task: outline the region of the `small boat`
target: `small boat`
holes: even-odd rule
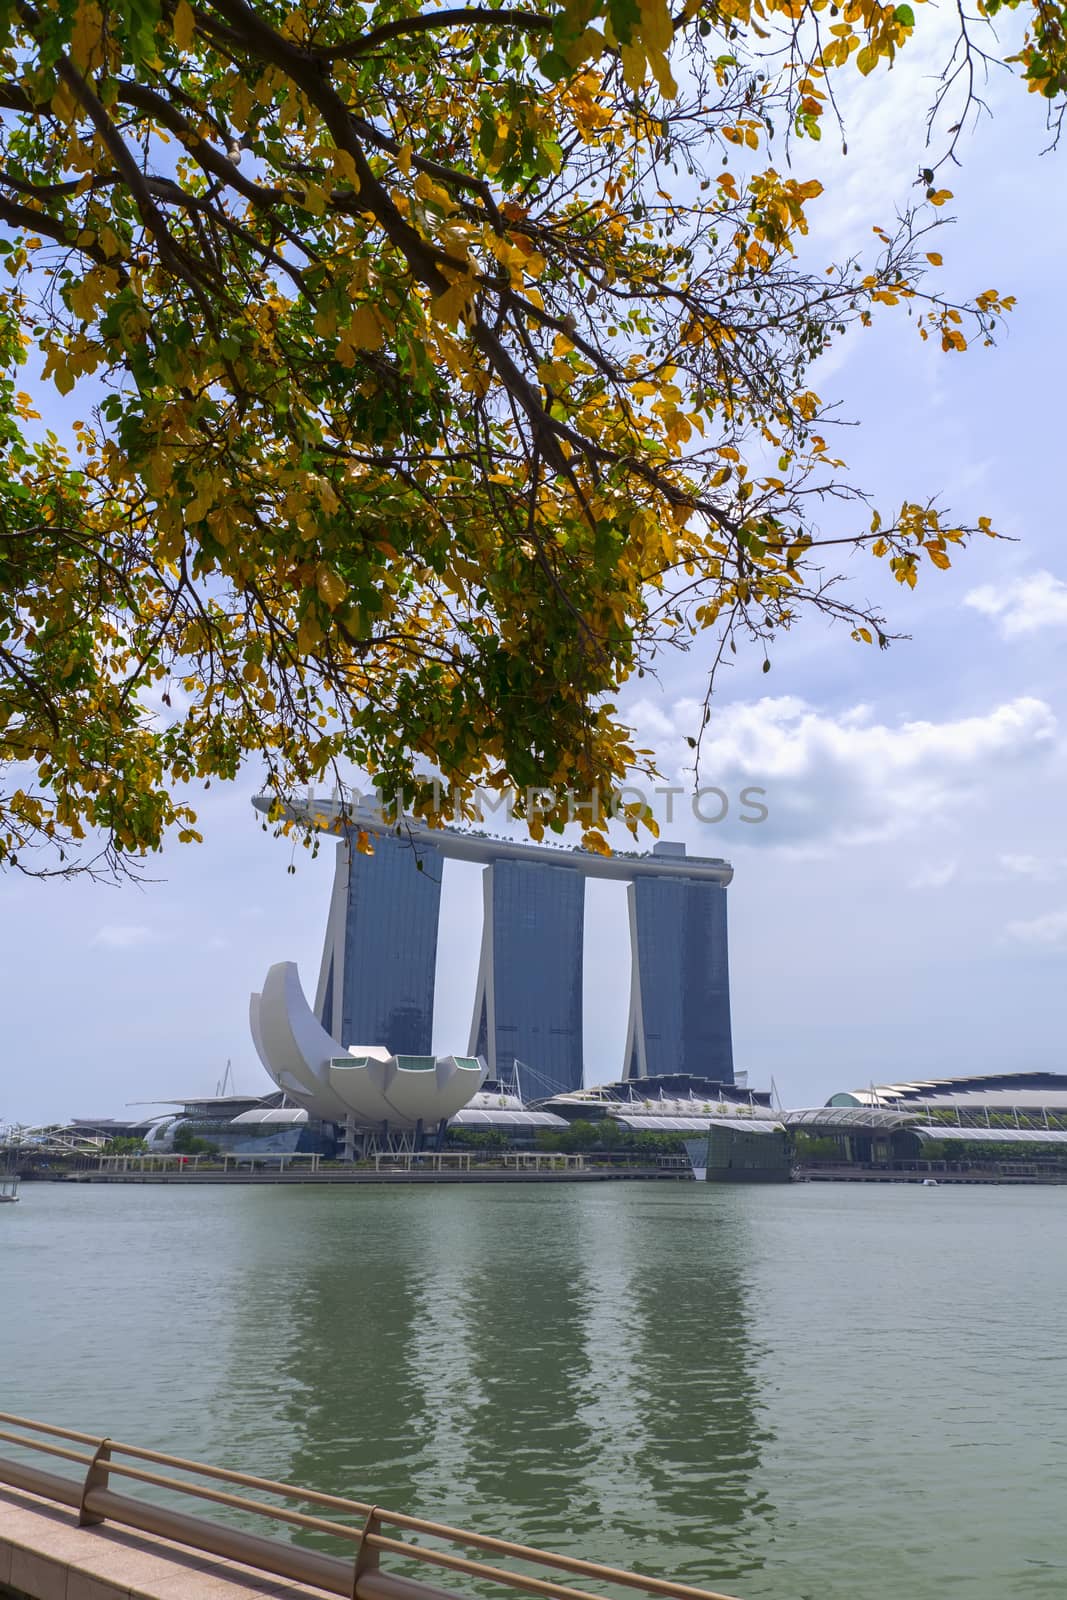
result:
[[[922,1179],[922,1187],[935,1187],[939,1186],[938,1180],[929,1177]]]

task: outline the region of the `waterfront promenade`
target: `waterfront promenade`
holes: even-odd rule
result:
[[[274,1186],[329,1187],[518,1184],[546,1185],[633,1182],[691,1182],[694,1174],[685,1157],[665,1158],[658,1165],[588,1164],[583,1156],[502,1155],[495,1160],[476,1160],[455,1152],[381,1157],[373,1167],[319,1162],[319,1157],[286,1156],[201,1163],[197,1157],[103,1157],[97,1165],[36,1174],[36,1182],[70,1185]],[[865,1185],[921,1185],[933,1182],[938,1186],[1067,1186],[1067,1171],[1040,1168],[1020,1163],[991,1163],[961,1169],[925,1162],[891,1167],[818,1163],[796,1165],[790,1174],[794,1183]]]
[[[275,1185],[336,1187],[479,1184],[550,1184],[611,1183],[623,1181],[690,1181],[691,1175],[688,1171],[651,1168],[538,1171],[491,1168],[454,1171],[447,1170],[317,1171],[242,1168],[228,1171],[208,1169],[198,1172],[135,1170],[112,1172],[89,1171],[72,1173],[54,1181],[69,1184],[167,1184],[191,1187],[211,1185]]]
[[[373,1166],[344,1163],[323,1164],[318,1155],[225,1156],[221,1161],[174,1155],[101,1156],[95,1164],[48,1176],[48,1182],[107,1184],[271,1184],[344,1186],[461,1183],[596,1183],[626,1181],[689,1181],[692,1175],[685,1157],[667,1158],[656,1164],[634,1164],[624,1160],[591,1162],[582,1154],[502,1152],[491,1157],[463,1151],[378,1154]]]
[[[229,1560],[202,1556],[165,1539],[116,1527],[79,1528],[76,1510],[0,1486],[0,1597],[12,1596],[16,1600],[322,1600],[322,1590],[268,1576]]]

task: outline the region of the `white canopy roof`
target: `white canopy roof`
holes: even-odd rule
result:
[[[255,1108],[240,1114],[232,1120],[230,1126],[240,1126],[270,1124],[294,1125],[306,1123],[308,1119],[307,1109],[288,1107],[285,1108]]]
[[[550,1113],[521,1110],[510,1107],[492,1109],[468,1107],[462,1109],[449,1119],[450,1126],[492,1128],[535,1127],[567,1128],[566,1120]]]
[[[614,1120],[621,1125],[635,1131],[676,1132],[705,1132],[713,1126],[726,1128],[736,1132],[768,1133],[785,1130],[780,1122],[744,1116],[673,1116],[636,1114],[615,1116]]]
[[[949,1124],[913,1125],[910,1130],[926,1141],[949,1141],[986,1144],[1067,1145],[1067,1131],[1061,1130],[1030,1128],[963,1127]]]

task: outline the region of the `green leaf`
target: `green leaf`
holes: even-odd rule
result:
[[[478,135],[478,142],[481,153],[487,160],[491,158],[496,145],[497,136],[495,122],[491,114],[486,109],[482,114]]]
[[[538,66],[540,72],[548,81],[554,83],[562,80],[571,70],[570,66],[565,57],[555,49],[550,49],[539,59]],[[483,121],[483,131],[485,126]]]
[[[910,5],[902,4],[896,7],[894,11],[894,20],[901,25],[910,28],[914,28],[915,24],[915,15]]]
[[[615,35],[620,44],[630,44],[636,28],[640,25],[641,12],[636,0],[608,0],[608,15]]]
[[[162,18],[162,6],[159,0],[120,0],[119,13],[121,20],[120,35],[136,61],[151,61],[156,55],[155,28]]]

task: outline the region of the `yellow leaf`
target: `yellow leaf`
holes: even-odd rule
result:
[[[317,474],[308,474],[306,481],[308,489],[313,492],[322,507],[329,516],[336,513],[340,506],[340,502],[333,487],[329,480]]]
[[[940,189],[931,194],[927,197],[932,205],[939,207],[953,197],[952,191],[945,189]]]
[[[332,164],[335,173],[357,193],[361,187],[354,158],[348,150],[337,148],[332,153]]]
[[[72,308],[76,315],[84,321],[90,320],[96,309],[117,286],[118,280],[117,274],[110,269],[96,268],[81,281],[73,284],[68,291],[68,297]]]
[[[193,12],[186,0],[178,0],[173,19],[173,33],[175,41],[181,50],[186,51],[192,47],[195,31],[195,20]]]
[[[324,190],[317,185],[308,183],[303,189],[303,207],[314,216],[324,216],[327,203],[327,196]]]
[[[437,184],[424,172],[420,172],[414,182],[415,193],[421,200],[435,206],[446,216],[450,216],[457,210],[457,206],[446,188]]]
[[[253,96],[250,88],[243,80],[239,80],[234,86],[231,98],[230,119],[235,127],[240,131],[245,131],[253,104]]]
[[[678,86],[671,72],[667,57],[661,50],[648,50],[648,63],[652,71],[659,89],[664,98],[672,99],[678,95]]]
[[[380,348],[384,341],[384,333],[377,313],[370,305],[361,305],[356,307],[346,327],[343,331],[337,347],[337,356],[343,365],[350,367],[355,364],[355,352],[362,350],[374,351]]]
[[[57,362],[52,375],[53,381],[60,394],[66,395],[72,392],[75,382],[74,375],[66,364]]]
[[[641,16],[640,37],[651,59],[653,51],[661,53],[666,51],[671,45],[674,35],[674,23],[666,0],[641,0],[640,7]]]
[[[474,284],[470,278],[460,278],[446,291],[434,299],[433,304],[434,316],[449,327],[455,327],[459,319],[466,315],[474,293]]]
[[[345,597],[348,591],[348,586],[338,573],[324,564],[320,564],[316,572],[316,587],[321,598],[331,611],[335,610]]]
[[[81,0],[75,11],[74,24],[71,35],[71,54],[76,65],[83,71],[95,69],[101,62],[103,50],[103,21],[100,9],[93,0]]]
[[[301,621],[297,634],[296,645],[297,651],[301,654],[305,654],[313,650],[316,645],[321,642],[323,636],[321,628],[312,611],[308,611]]]
[[[934,266],[939,267],[943,265],[943,259],[940,253],[936,252],[927,252],[926,259]]]

